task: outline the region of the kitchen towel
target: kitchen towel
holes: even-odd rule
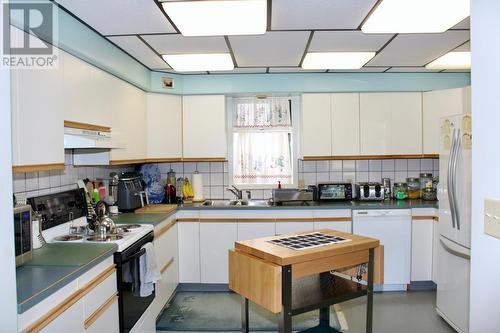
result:
[[[154,290],[154,285],[161,277],[160,273],[157,266],[156,256],[154,250],[153,244],[154,243],[150,242],[143,245],[140,249],[145,249],[145,254],[139,258],[140,280],[141,281],[140,288],[140,296],[145,297],[150,296]]]

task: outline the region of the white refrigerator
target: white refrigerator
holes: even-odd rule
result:
[[[439,220],[438,224],[439,236],[437,275],[437,294],[436,307],[438,314],[458,332],[467,333],[469,324],[469,301],[471,217],[471,148],[472,144],[471,123],[471,114],[462,114],[441,119],[440,167],[439,178],[440,184],[438,192],[439,206]]]

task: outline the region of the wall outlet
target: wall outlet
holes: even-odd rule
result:
[[[485,199],[484,206],[484,233],[486,234],[500,239],[500,201],[492,199]]]

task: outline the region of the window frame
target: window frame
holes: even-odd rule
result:
[[[244,190],[261,189],[267,190],[268,189],[276,188],[278,184],[235,184],[234,180],[233,167],[234,160],[233,153],[233,136],[234,132],[233,127],[233,123],[235,107],[235,100],[239,98],[250,97],[256,97],[247,95],[242,96],[227,97],[226,101],[227,109],[227,130],[228,136],[227,140],[228,162],[228,186],[237,186],[237,187]],[[293,180],[291,184],[283,184],[283,188],[296,188],[298,183],[298,158],[300,155],[300,142],[299,137],[300,133],[299,129],[300,115],[300,96],[292,95],[273,95],[267,97],[272,97],[287,98],[291,100],[292,135],[291,160],[292,158],[292,176]]]

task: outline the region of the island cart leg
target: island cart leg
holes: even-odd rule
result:
[[[368,272],[367,291],[367,298],[366,329],[366,333],[372,333],[373,319],[373,294],[374,286],[373,288],[374,282],[374,250],[373,248],[369,250]]]
[[[249,302],[247,298],[246,297],[242,297],[242,309],[241,307],[242,313],[242,328],[241,332],[244,333],[249,333]]]
[[[291,265],[287,265],[282,267],[282,310],[279,315],[279,333],[292,333],[292,270]]]
[[[330,327],[330,307],[327,306],[319,309],[319,327]],[[331,272],[322,272],[324,273],[320,273],[320,277],[321,285],[322,289],[327,289],[329,284],[332,283],[331,278],[332,277],[330,273]]]

